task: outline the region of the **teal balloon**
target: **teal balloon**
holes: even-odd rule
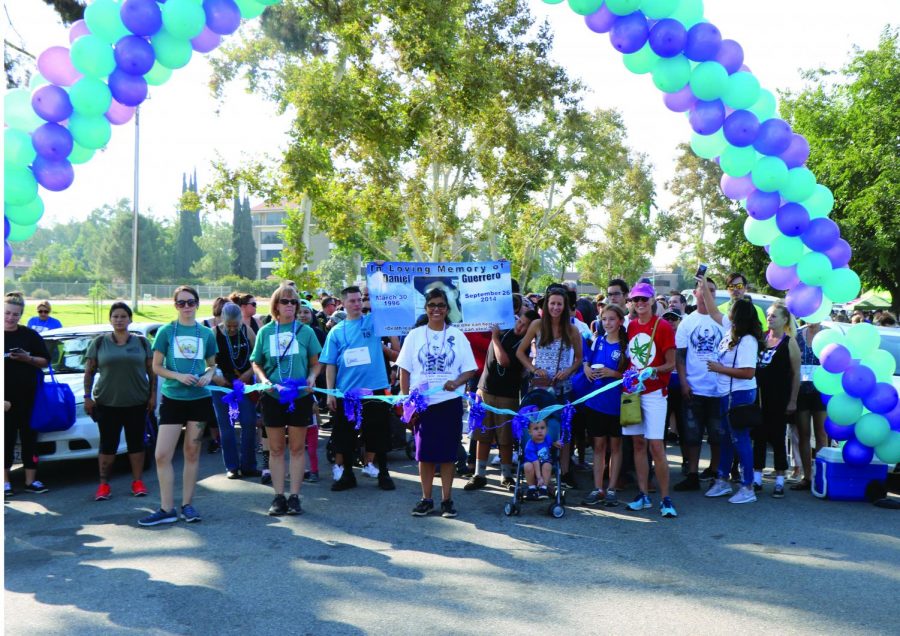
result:
[[[724,150],[728,147],[728,143],[724,136],[722,129],[721,129],[710,135],[701,135],[695,132],[691,134],[691,138],[690,145],[694,153],[701,158],[712,160],[721,155]]]
[[[843,426],[847,426],[856,422],[861,416],[863,412],[863,405],[862,401],[843,392],[839,392],[831,397],[826,407],[828,417],[836,424]]]
[[[4,213],[10,222],[23,226],[28,226],[37,223],[44,214],[44,204],[40,197],[35,196],[31,202],[23,205],[12,205],[6,204],[4,207]]]
[[[831,373],[827,371],[821,366],[817,366],[813,372],[812,382],[817,390],[824,394],[830,395],[834,395],[843,391],[842,384],[842,373]]]
[[[14,128],[6,128],[4,132],[4,164],[24,168],[30,165],[36,157],[36,152],[33,146],[31,136],[27,133],[21,130]]]
[[[816,184],[809,198],[802,202],[803,206],[808,212],[811,219],[827,217],[834,207],[834,197],[830,189],[823,185]]]
[[[4,165],[4,203],[10,205],[25,205],[29,203],[37,196],[38,190],[38,185],[31,170],[26,167],[20,167]]]
[[[10,232],[7,241],[12,242],[18,242],[27,240],[33,236],[37,228],[36,224],[27,225],[27,226],[20,225],[10,222]]]
[[[781,236],[774,217],[761,221],[748,216],[744,223],[744,235],[751,244],[761,247],[771,244],[777,237]]]
[[[880,336],[876,327],[868,323],[858,323],[851,326],[845,336],[845,345],[850,351],[854,358],[863,358],[872,352],[878,349],[880,342]]]
[[[754,186],[761,191],[766,192],[774,192],[780,190],[787,180],[788,174],[788,169],[784,161],[777,157],[769,156],[764,156],[757,161],[751,172],[751,178]]]
[[[812,347],[813,351],[817,357],[821,356],[823,349],[829,344],[843,344],[843,334],[836,330],[830,329],[823,329],[815,336],[812,342]]]
[[[86,148],[81,146],[77,143],[73,143],[73,150],[67,158],[69,162],[75,165],[80,164],[84,164],[92,158],[96,150]]]
[[[31,133],[38,127],[46,123],[35,113],[31,103],[31,92],[24,88],[8,90],[4,97],[4,122],[7,127],[21,130],[27,133]]]
[[[111,136],[111,126],[109,121],[102,115],[94,116],[86,116],[74,112],[69,121],[69,130],[75,142],[84,148],[89,149],[98,149],[103,147],[108,143]]]
[[[107,43],[113,44],[130,33],[121,20],[120,15],[122,4],[113,0],[95,0],[84,10],[84,20],[91,33]]]
[[[202,5],[192,0],[168,0],[161,7],[164,29],[175,38],[186,40],[192,39],[201,33],[206,21],[206,16]]]
[[[74,110],[83,115],[102,115],[108,110],[112,100],[112,95],[107,84],[101,80],[91,77],[84,77],[73,85],[69,90],[69,96]]]
[[[772,261],[783,267],[788,267],[797,264],[800,259],[803,255],[804,246],[800,238],[794,237],[790,237],[783,235],[779,235],[769,244],[769,255]]]
[[[738,147],[728,145],[721,155],[720,160],[720,166],[723,172],[732,177],[743,177],[750,173],[758,161],[758,154],[752,146]]]
[[[751,72],[738,72],[728,76],[726,89],[721,97],[726,106],[735,110],[739,110],[748,109],[756,103],[759,97],[760,91],[760,84],[757,78]]]
[[[606,0],[606,5],[611,13],[621,16],[628,15],[640,9],[643,0]],[[598,10],[603,3],[602,0],[598,2],[595,0],[569,0],[569,4],[575,12],[584,15],[588,15]],[[576,9],[576,5],[583,7],[586,5],[587,12],[582,14],[582,10]]]
[[[789,170],[787,179],[780,193],[785,200],[791,202],[801,202],[811,197],[816,187],[816,179],[814,174],[808,169],[804,167],[797,167]]]
[[[856,424],[854,430],[855,437],[863,444],[872,447],[876,447],[886,441],[890,435],[891,429],[889,422],[884,416],[873,413],[867,413],[862,416]]]
[[[830,319],[831,313],[833,309],[833,302],[824,296],[819,307],[815,312],[806,316],[801,316],[802,319],[808,323],[820,323],[823,321]]]
[[[159,86],[165,83],[172,76],[172,69],[162,65],[157,61],[155,61],[153,67],[143,76],[149,85]]]
[[[95,35],[91,34],[80,37],[72,43],[70,53],[72,64],[80,72],[88,77],[105,78],[116,69],[116,64],[113,50],[109,43]]]
[[[891,382],[894,374],[897,368],[897,361],[889,351],[882,349],[878,349],[865,356],[862,360],[862,364],[870,368],[874,372],[878,382]]]
[[[820,286],[828,277],[832,271],[832,267],[830,259],[824,254],[819,252],[811,252],[802,256],[797,264],[797,276],[803,283],[813,286]]]
[[[728,85],[729,76],[727,71],[720,63],[712,61],[708,61],[698,64],[692,71],[689,82],[691,90],[698,99],[706,101],[712,101],[720,98],[725,92]]]
[[[875,448],[875,453],[878,459],[889,465],[900,463],[900,432],[892,431],[886,440]]]
[[[623,61],[627,69],[633,73],[638,74],[645,74],[651,72],[660,61],[660,57],[653,51],[647,42],[641,49],[634,53],[623,55]]]
[[[666,93],[673,93],[679,91],[687,85],[690,79],[691,73],[691,65],[689,60],[682,55],[678,55],[671,58],[661,58],[653,70],[652,75],[653,81],[658,89]]]
[[[852,270],[845,267],[832,269],[822,285],[823,293],[835,303],[843,303],[848,302],[858,297],[861,289],[861,282],[859,276]]]
[[[253,0],[236,0],[242,19],[252,19],[257,17],[265,11],[267,5]],[[543,0],[548,4],[559,4],[563,0],[557,0],[553,1]]]
[[[170,69],[176,69],[184,67],[190,61],[193,50],[189,41],[175,37],[164,29],[162,29],[151,37],[151,43],[158,63],[161,65]]]
[[[702,21],[704,12],[703,0],[681,0],[677,8],[670,17],[679,21],[688,29]]]
[[[644,0],[639,9],[649,18],[653,20],[658,20],[669,17],[672,15],[679,5],[679,0]]]
[[[747,109],[755,114],[761,123],[774,117],[776,112],[776,101],[774,95],[769,91],[761,88],[757,102]]]

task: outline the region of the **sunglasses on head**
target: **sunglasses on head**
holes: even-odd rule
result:
[[[179,300],[175,301],[175,306],[178,308],[190,307],[194,307],[198,305],[198,301],[194,299],[189,299],[185,300]]]
[[[442,303],[429,303],[425,306],[429,309],[433,309],[432,310],[436,309],[440,310],[441,309],[447,309],[449,305]]]
[[[299,301],[296,299],[287,299],[283,298],[278,301],[280,305],[292,305],[296,306],[299,305]]]

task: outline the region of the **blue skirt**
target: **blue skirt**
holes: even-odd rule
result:
[[[463,409],[462,398],[456,398],[431,405],[423,412],[419,414],[418,420],[415,430],[416,452],[416,461],[431,463],[455,463],[457,459],[457,451],[461,442]]]

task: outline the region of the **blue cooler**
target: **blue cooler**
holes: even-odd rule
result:
[[[815,471],[812,487],[812,493],[817,497],[840,501],[866,501],[865,493],[867,486],[873,481],[886,482],[888,469],[888,465],[875,458],[869,465],[861,466],[850,466],[844,462],[840,448],[827,447],[822,449],[817,453],[815,463]]]

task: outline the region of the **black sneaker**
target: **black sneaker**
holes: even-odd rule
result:
[[[455,518],[458,514],[453,504],[453,499],[449,499],[441,502],[441,516],[445,518]]]
[[[351,468],[345,468],[341,478],[334,482],[331,487],[331,491],[344,491],[357,487],[357,480]]]
[[[432,499],[426,499],[422,498],[413,509],[411,514],[414,516],[421,517],[427,516],[429,514],[434,510],[434,503]]]
[[[698,473],[689,473],[686,478],[674,486],[673,490],[681,492],[700,490],[700,479]]]
[[[509,490],[513,489],[515,485],[515,480],[511,477],[503,476],[500,481],[500,486]]]
[[[539,498],[538,492],[536,487],[529,487],[524,497],[525,501],[537,501]]]
[[[244,469],[240,469],[240,473],[242,477],[259,477],[262,475],[262,471],[255,469]]]
[[[753,483],[753,489],[755,493],[762,492],[763,488],[762,484],[754,482]]]
[[[287,502],[285,497],[282,493],[275,496],[275,497],[268,511],[268,515],[273,516],[281,516],[287,514],[288,510]]]
[[[241,478],[241,472],[238,470],[227,470],[226,473],[226,478],[232,480],[236,480]]]
[[[562,475],[562,480],[565,485],[570,488],[574,489],[578,489],[578,485],[574,473],[571,469],[570,471]]]
[[[214,454],[219,451],[221,447],[219,442],[213,439],[208,441],[207,452],[209,454]]]
[[[393,479],[392,479],[387,471],[379,473],[378,478],[378,487],[383,490],[387,491],[391,491],[397,489]]]
[[[774,498],[784,498],[785,492],[784,485],[780,485],[776,484],[773,491],[772,496]]]
[[[544,500],[549,498],[549,492],[547,487],[545,486],[540,486],[538,489],[538,499]]]
[[[297,515],[302,514],[302,510],[299,495],[291,494],[287,500],[287,515]]]
[[[717,478],[717,471],[709,467],[699,473],[699,478],[703,480],[708,480]]]
[[[464,486],[464,490],[469,491],[480,489],[485,487],[487,483],[486,477],[478,475],[473,475]]]
[[[27,484],[24,488],[25,492],[37,494],[42,494],[48,492],[49,488],[40,481],[35,479],[31,484]]]

